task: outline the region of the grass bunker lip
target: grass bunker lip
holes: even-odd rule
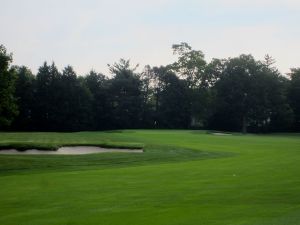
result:
[[[143,153],[143,149],[139,149],[113,148],[106,148],[95,146],[64,146],[66,147],[61,147],[56,150],[46,150],[32,149],[24,150],[20,151],[16,149],[1,149],[0,154],[10,155],[14,154],[35,155],[81,155],[85,154],[104,153],[112,152],[127,153]]]

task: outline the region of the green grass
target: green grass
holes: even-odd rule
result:
[[[72,156],[0,155],[0,224],[7,225],[85,225],[89,224],[132,225],[194,225],[300,225],[300,134],[248,135],[217,136],[203,131],[127,130],[123,131],[66,133],[0,133],[0,146],[13,143],[54,146],[73,145],[97,145],[105,143],[122,146],[144,146],[145,153],[112,153]]]
[[[132,149],[141,149],[145,146],[144,145],[140,143],[118,142],[111,142],[99,140],[93,140],[89,142],[86,141],[81,139],[77,140],[71,140],[65,141],[62,139],[58,140],[60,141],[52,140],[47,140],[35,141],[23,139],[21,141],[19,140],[13,140],[16,138],[10,138],[7,140],[3,140],[5,141],[0,142],[0,150],[7,149],[15,149],[19,151],[24,151],[29,149],[33,149],[44,150],[54,151],[61,147],[66,146],[96,146],[105,148],[109,148]],[[17,135],[22,135],[20,134],[14,134]],[[33,135],[35,135],[34,132]],[[12,140],[9,139],[14,139]]]

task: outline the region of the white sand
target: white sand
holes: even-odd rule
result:
[[[141,153],[144,151],[141,149],[119,149],[113,148],[115,149],[108,148],[104,148],[92,146],[74,146],[70,147],[63,147],[59,148],[57,151],[47,151],[34,149],[30,149],[25,151],[18,151],[15,149],[0,150],[0,154],[12,154],[31,155],[77,155],[88,154],[97,153],[116,152],[137,153]]]
[[[231,135],[233,134],[226,133],[216,132],[212,134],[216,135],[225,136]]]

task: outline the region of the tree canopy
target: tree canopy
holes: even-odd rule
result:
[[[93,70],[84,76],[78,76],[71,66],[67,66],[61,71],[53,64],[44,63],[34,75],[28,67],[11,65],[12,61],[12,54],[8,54],[4,46],[0,45],[0,130],[7,130],[76,131],[83,130],[99,130],[133,128],[165,128],[178,129],[195,128],[250,132],[295,131],[300,131],[300,68],[291,69],[289,76],[282,75],[274,65],[275,61],[269,54],[262,60],[255,59],[252,55],[244,54],[237,57],[224,59],[213,59],[207,62],[202,51],[193,49],[186,42],[172,45],[173,52],[177,57],[176,61],[166,66],[146,66],[142,72],[137,72],[138,65],[132,66],[129,60],[123,59],[108,66],[110,73],[109,77]]]
[[[0,45],[0,129],[10,126],[13,120],[18,113],[18,108],[16,103],[15,90],[15,78],[16,80],[15,72],[11,67],[10,69],[10,64],[12,61],[12,54],[8,54],[5,47],[2,45]]]

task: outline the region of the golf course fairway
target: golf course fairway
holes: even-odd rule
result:
[[[211,132],[186,130],[120,130],[116,131],[65,133],[14,133],[4,132],[0,133],[0,146],[13,145],[49,146],[80,145],[106,145],[122,147],[143,147],[144,153],[121,153],[117,152],[85,155],[0,155],[0,225],[7,225],[300,225],[300,134],[243,135],[236,133],[229,135],[218,135]]]

